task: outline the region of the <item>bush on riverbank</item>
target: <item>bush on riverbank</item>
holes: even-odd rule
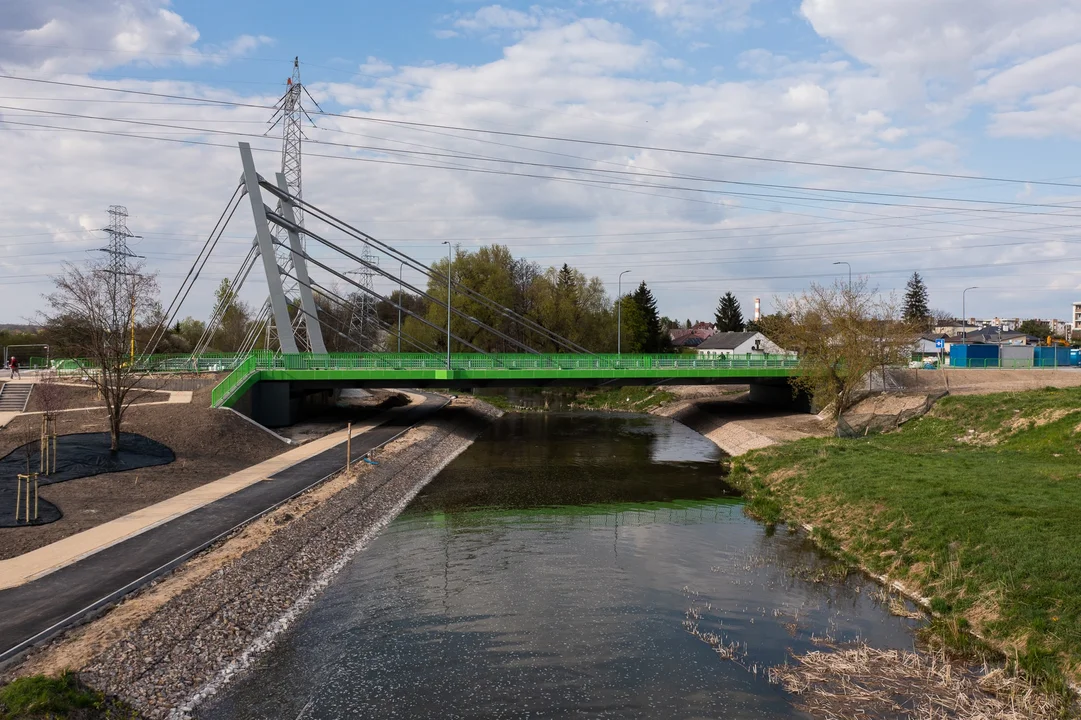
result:
[[[36,676],[20,678],[0,688],[0,720],[124,720],[138,718],[137,714],[122,703],[109,698],[105,694],[88,687],[80,681],[74,673],[66,672],[58,677]]]
[[[1081,389],[1048,389],[1028,392],[945,398],[928,415],[891,433],[852,441],[833,438],[808,439],[751,453],[735,461],[731,480],[749,494],[749,511],[766,520],[813,524],[818,541],[871,571],[889,576],[929,599],[940,640],[956,646],[968,627],[1000,649],[1013,665],[1052,692],[1067,694],[1067,682],[1081,679],[1081,411]]]

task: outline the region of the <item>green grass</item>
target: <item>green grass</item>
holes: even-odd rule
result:
[[[74,673],[65,673],[57,677],[35,676],[18,679],[0,688],[0,720],[116,720],[136,718],[137,714],[129,708],[82,684]]]
[[[1050,691],[1063,690],[1065,678],[1078,683],[1081,671],[1081,389],[1052,389],[971,397],[947,397],[930,414],[894,432],[863,439],[810,439],[755,452],[734,462],[732,480],[749,495],[749,511],[769,522],[790,521],[810,523],[841,552],[871,571],[898,579],[930,598],[941,640],[954,648],[965,643],[957,628],[974,630]]]

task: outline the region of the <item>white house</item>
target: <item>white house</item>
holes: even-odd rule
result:
[[[746,331],[742,332],[719,332],[704,340],[697,348],[697,357],[710,357],[751,355],[758,354],[782,355],[787,353],[760,332]]]

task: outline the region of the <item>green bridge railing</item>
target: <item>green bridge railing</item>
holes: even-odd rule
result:
[[[514,377],[558,379],[562,375],[569,379],[594,378],[663,377],[667,372],[676,375],[715,370],[733,373],[744,371],[750,376],[761,370],[794,371],[799,363],[795,357],[754,355],[701,358],[693,355],[599,355],[545,354],[452,354],[449,369],[446,356],[433,354],[359,353],[282,355],[264,352],[257,352],[236,363],[232,372],[212,390],[212,405],[220,406],[239,390],[246,389],[255,374],[273,374],[275,379],[333,379],[335,374],[388,379],[399,373],[404,377],[458,379],[510,378]]]

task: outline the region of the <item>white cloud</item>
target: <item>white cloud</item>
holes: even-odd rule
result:
[[[464,30],[475,31],[484,31],[496,29],[503,30],[523,30],[539,27],[540,19],[537,14],[527,13],[512,9],[505,8],[499,5],[493,5],[480,8],[471,15],[459,18],[454,22],[454,26]]]
[[[935,305],[959,282],[993,287],[994,269],[973,284],[975,272],[934,274],[953,264],[1056,256],[1058,245],[965,249],[973,243],[1033,235],[1030,218],[987,218],[915,209],[817,202],[822,193],[685,180],[665,182],[665,175],[734,181],[921,193],[944,189],[934,181],[625,148],[403,127],[323,116],[308,133],[304,197],[427,260],[436,260],[443,238],[463,238],[464,249],[499,240],[519,255],[546,264],[568,262],[609,281],[631,264],[654,288],[664,314],[704,318],[715,304],[717,291],[731,287],[744,302],[803,287],[807,274],[829,281],[841,256],[884,288],[901,287],[912,268],[928,269]],[[666,58],[657,44],[605,19],[548,20],[534,27],[511,28],[499,59],[473,65],[449,63],[393,67],[379,58],[367,58],[361,70],[377,77],[325,84],[306,71],[312,93],[358,115],[648,146],[871,166],[962,171],[966,151],[954,134],[908,120],[908,105],[883,73],[832,58],[799,60],[772,53],[747,53],[740,61],[762,73],[742,82],[651,80]],[[19,216],[0,243],[0,308],[35,302],[61,248],[69,259],[101,245],[89,228],[102,227],[108,204],[127,204],[133,231],[146,237],[136,249],[161,271],[164,292],[173,290],[238,180],[237,137],[196,132],[166,136],[226,144],[226,148],[191,146],[0,125],[8,138],[6,163],[19,172],[0,173],[0,190]],[[129,106],[123,116],[149,120],[168,118],[227,132],[261,134],[268,114],[257,108]],[[206,315],[213,283],[232,273],[251,241],[250,220],[240,211],[206,274],[207,289],[192,296],[191,314]],[[72,89],[42,93],[41,101],[20,101],[27,108],[109,116],[112,106],[91,102],[96,93]],[[510,161],[580,166],[609,185],[392,165],[457,165],[570,179],[572,172],[514,164]],[[122,81],[111,85],[271,105],[275,99],[163,80],[155,83]],[[1072,107],[1081,97],[1053,90],[1030,98],[998,118],[1007,132],[1026,122],[1007,113]],[[160,134],[107,121],[60,121],[3,110],[0,120],[71,125],[87,129]],[[341,143],[501,158],[500,163],[345,149]],[[258,166],[266,174],[279,162],[276,142],[254,137]],[[1012,266],[1010,283],[1030,281],[1045,269]],[[0,95],[27,95],[27,87],[0,80]],[[1060,234],[1073,232],[1068,219],[1041,218]],[[599,174],[606,170],[653,173],[652,179]],[[724,193],[699,193],[651,185],[723,189]],[[254,281],[245,298],[259,303],[263,292]],[[1047,124],[1046,133],[1062,132],[1060,125]]]
[[[221,64],[271,42],[270,37],[242,35],[223,45],[195,47],[200,33],[169,7],[168,0],[86,0],[76,3],[59,0],[36,0],[31,3],[11,3],[5,6],[0,25],[0,66],[32,68],[40,72],[85,72],[122,65],[136,61],[152,65],[185,64]]]
[[[616,2],[650,12],[659,18],[671,23],[675,28],[682,32],[702,31],[715,28],[732,31],[741,31],[753,23],[749,13],[757,0],[602,0],[609,2]]]
[[[906,92],[926,92],[934,98],[947,99],[964,92],[977,83],[985,70],[1039,54],[1076,39],[1081,33],[1081,0],[1061,0],[1037,3],[1012,0],[829,0],[802,0],[801,11],[818,34],[835,41],[849,54],[900,83]]]
[[[374,56],[368,56],[366,62],[360,65],[359,70],[362,74],[369,75],[385,75],[393,72],[394,66]]]

